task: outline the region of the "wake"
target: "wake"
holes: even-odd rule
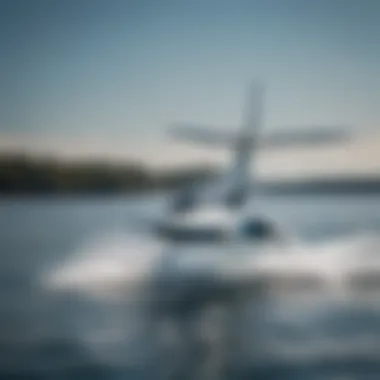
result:
[[[221,246],[216,250],[209,247],[170,247],[141,235],[115,234],[105,235],[86,242],[56,267],[43,272],[40,279],[41,285],[54,294],[73,293],[91,300],[96,318],[84,322],[77,331],[83,342],[100,360],[113,365],[135,365],[147,369],[152,362],[161,369],[162,379],[183,378],[186,373],[200,379],[221,378],[222,368],[231,360],[231,351],[237,361],[282,360],[295,362],[320,358],[330,352],[329,357],[362,356],[374,349],[374,344],[367,333],[358,332],[355,339],[360,338],[360,344],[350,344],[339,337],[332,338],[326,329],[336,313],[360,307],[380,315],[380,272],[379,237],[375,235],[360,235],[321,244],[310,244],[295,242],[285,246],[263,247],[237,246],[231,255],[231,246]],[[191,312],[179,315],[168,309],[162,314],[151,308],[152,302],[158,303],[169,298],[172,305],[181,300],[205,297],[205,288],[210,295]],[[232,288],[235,295],[249,292],[249,295],[232,304],[229,299],[213,298],[216,293],[223,292]],[[296,331],[294,336],[282,335],[284,331]],[[170,286],[162,287],[158,279],[166,281]]]

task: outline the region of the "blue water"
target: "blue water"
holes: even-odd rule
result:
[[[122,344],[105,348],[90,342],[88,333],[105,326],[116,329],[118,336],[123,337],[123,328],[128,328],[124,305],[106,304],[97,304],[78,295],[62,296],[54,295],[43,289],[37,279],[42,271],[57,264],[74,253],[82,244],[108,234],[142,228],[146,217],[156,214],[163,204],[160,199],[146,198],[103,198],[79,199],[2,199],[0,203],[0,378],[32,379],[93,379],[138,378],[140,372],[123,362]],[[380,233],[380,197],[275,197],[262,199],[263,208],[305,239],[314,242],[369,232]],[[339,378],[376,379],[380,378],[380,365],[378,357],[367,354],[356,355],[354,350],[347,350],[347,354],[340,352],[339,356],[318,354],[296,363],[291,360],[274,359],[269,364],[264,361],[249,368],[241,368],[239,375],[234,374],[234,378],[291,379],[324,379]],[[352,332],[354,328],[361,331],[366,328],[367,334],[380,338],[380,315],[372,311],[357,310],[353,307],[336,311],[336,315],[325,319],[322,331],[320,324],[308,341],[318,341],[322,333],[328,336],[348,337],[346,346],[353,345]],[[278,333],[290,336],[299,334],[300,327],[296,325],[278,329]],[[248,331],[254,331],[254,326],[247,326]]]

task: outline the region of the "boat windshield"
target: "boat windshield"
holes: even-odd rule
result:
[[[241,228],[241,232],[244,237],[249,239],[260,240],[274,239],[274,238],[278,237],[278,232],[274,224],[267,220],[258,218],[255,218],[244,221]]]

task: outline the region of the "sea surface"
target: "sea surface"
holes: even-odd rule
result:
[[[11,379],[138,379],[140,375],[133,365],[129,350],[124,341],[131,331],[128,306],[111,300],[99,302],[77,294],[64,295],[51,292],[40,281],[42,275],[65,260],[78,254],[84,246],[96,246],[97,242],[145,228],[149,219],[161,212],[164,205],[161,196],[156,197],[74,198],[57,199],[51,198],[3,198],[0,204],[0,378]],[[274,335],[274,322],[267,321],[268,334],[264,334],[264,347],[274,346],[285,355],[273,354],[256,361],[255,367],[242,369],[240,378],[275,379],[380,379],[380,307],[375,300],[362,308],[354,304],[331,308],[330,313],[316,320],[313,313],[278,327]],[[331,240],[342,240],[365,235],[378,236],[380,232],[380,196],[273,196],[259,199],[260,208],[282,223],[290,230],[312,245]],[[245,327],[247,336],[257,330],[254,325],[255,315]],[[283,337],[281,342],[272,343],[279,336]],[[288,305],[296,315],[294,306]],[[265,322],[260,329],[265,332]]]

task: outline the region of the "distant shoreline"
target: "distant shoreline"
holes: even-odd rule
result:
[[[324,194],[351,195],[380,194],[380,178],[363,177],[365,178],[350,177],[352,178],[339,178],[329,179],[322,178],[299,180],[268,181],[260,184],[260,188],[264,193],[274,195],[279,194],[283,195],[316,194]]]
[[[144,167],[133,163],[115,164],[104,162],[91,162],[65,163],[52,160],[48,158],[38,159],[19,154],[9,155],[0,155],[0,196],[5,197],[66,198],[141,195],[170,191],[215,178],[217,172],[214,168],[200,167],[173,170],[161,173],[153,172]],[[293,195],[336,194],[344,195],[359,194],[380,194],[380,172],[378,177],[349,177],[292,179],[272,180],[262,180],[254,185],[262,193],[269,195]]]
[[[380,195],[380,179],[367,178],[361,179],[350,178],[342,180],[340,179],[328,180],[324,179],[300,180],[268,181],[256,184],[251,190],[258,189],[261,195],[278,196],[337,195],[342,196],[359,195],[363,196],[368,195]],[[122,198],[136,197],[141,198],[164,194],[168,192],[175,192],[186,185],[162,189],[147,188],[138,190],[116,191],[105,191],[99,192],[95,191],[63,192],[29,192],[25,191],[11,192],[0,192],[0,199],[41,199],[46,200],[53,199],[87,199]]]

